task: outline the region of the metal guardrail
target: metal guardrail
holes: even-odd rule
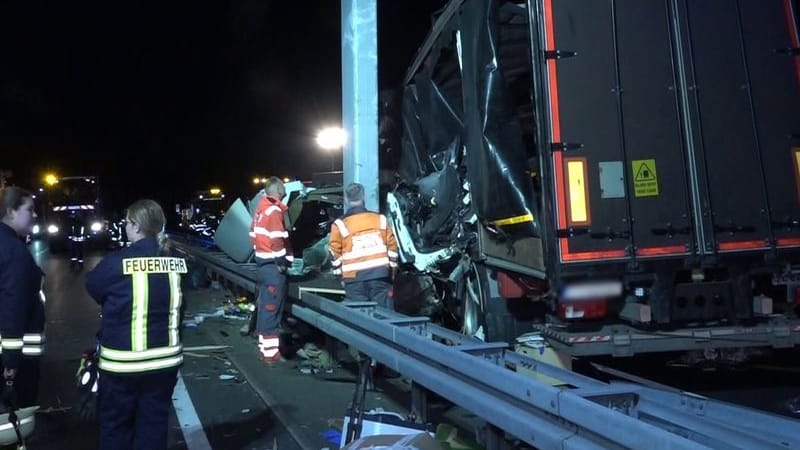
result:
[[[642,331],[626,325],[608,325],[599,330],[584,332],[562,332],[557,328],[546,325],[533,326],[536,330],[546,337],[554,348],[566,351],[576,357],[601,354],[617,356],[631,356],[635,354],[650,352],[656,347],[660,352],[749,347],[790,348],[800,346],[800,320],[781,317],[773,317],[764,322],[745,326],[737,325],[708,327],[684,328],[671,331]]]
[[[195,245],[188,239],[183,236],[171,234],[170,236],[178,252],[187,256],[190,261],[201,264],[216,273],[220,276],[232,282],[243,289],[252,292],[256,292],[255,273],[255,264],[243,264],[237,263],[227,256],[224,252],[212,250]]]
[[[300,303],[293,305],[291,314],[337,339],[351,345],[427,389],[438,394],[505,432],[539,449],[800,449],[800,422],[678,391],[664,391],[626,382],[606,383],[552,366],[511,351],[505,343],[486,343],[433,324],[426,317],[409,317],[377,307],[375,303],[337,302],[300,289]],[[232,263],[227,257],[179,242],[179,249],[216,273],[247,289],[255,290],[255,273],[252,266]],[[567,387],[554,387],[517,372],[522,369],[537,372],[569,383]]]

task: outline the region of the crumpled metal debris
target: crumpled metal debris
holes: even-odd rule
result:
[[[337,366],[336,362],[328,350],[321,349],[312,343],[306,343],[304,347],[298,350],[295,354],[302,359],[297,366],[302,374],[308,374],[317,373],[321,371],[328,373],[332,373]]]

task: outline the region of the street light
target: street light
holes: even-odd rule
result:
[[[342,128],[336,127],[326,127],[319,131],[317,135],[316,142],[321,148],[330,152],[331,158],[331,171],[335,170],[335,150],[341,150],[347,139],[347,134]]]
[[[49,186],[52,186],[58,183],[58,181],[59,181],[57,176],[51,173],[49,173],[45,175],[44,179],[45,183]]]

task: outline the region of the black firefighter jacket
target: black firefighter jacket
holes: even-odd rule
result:
[[[44,342],[43,330],[45,322],[44,297],[41,291],[43,274],[35,262],[27,247],[12,228],[0,222],[0,353],[2,353],[2,365],[6,368],[15,369],[19,367],[20,357],[37,357],[42,354]]]
[[[186,261],[181,258],[160,255],[157,241],[153,238],[145,238],[104,258],[86,277],[87,292],[102,306],[102,323],[100,335],[99,369],[120,374],[136,374],[177,368],[183,360],[179,331],[182,296],[180,284],[180,275],[186,272]]]

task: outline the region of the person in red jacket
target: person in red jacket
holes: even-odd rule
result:
[[[258,334],[259,349],[264,362],[268,364],[279,361],[281,357],[279,346],[279,332],[280,322],[287,291],[287,270],[293,259],[291,248],[284,220],[284,214],[288,208],[281,200],[285,195],[285,188],[281,180],[276,177],[270,177],[265,184],[265,194],[256,208],[250,230],[250,234],[255,252],[255,261],[257,265],[258,298],[257,303],[258,308],[256,329]]]

